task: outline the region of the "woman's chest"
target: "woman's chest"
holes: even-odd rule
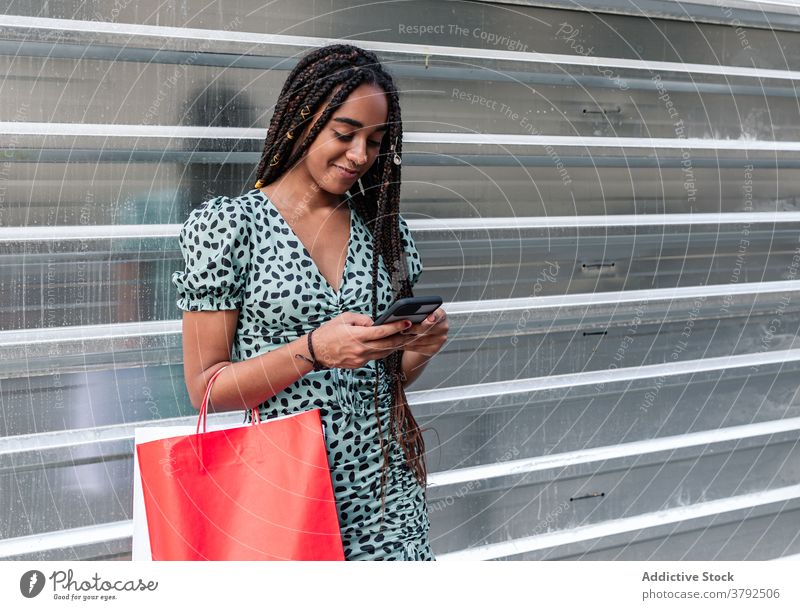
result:
[[[291,340],[293,334],[300,335],[347,311],[367,315],[374,319],[390,306],[393,296],[391,276],[382,257],[378,257],[379,262],[374,282],[372,269],[374,256],[369,230],[358,220],[352,228],[338,291],[329,283],[303,244],[293,232],[282,226],[266,227],[255,235],[252,241],[252,252],[245,282],[245,296],[240,318],[242,332],[259,336],[282,337]],[[377,284],[377,313],[373,318],[372,302],[373,284]]]

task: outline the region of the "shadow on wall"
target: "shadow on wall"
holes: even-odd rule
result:
[[[238,151],[260,150],[261,143],[206,139],[184,139],[179,148],[186,155],[174,167],[175,182],[165,189],[142,192],[116,216],[116,224],[182,224],[192,209],[218,195],[238,196],[253,187],[248,181],[254,173],[258,160],[241,162],[242,155],[230,155]],[[174,319],[179,313],[175,306],[174,289],[170,281],[171,273],[183,265],[183,261],[173,255],[178,243],[170,241],[166,246],[171,250],[150,260],[141,260],[134,257],[115,266],[118,274],[115,279],[117,312],[116,321],[123,322]],[[252,106],[245,92],[223,84],[199,87],[196,94],[186,100],[184,113],[176,121],[183,126],[252,127],[259,118],[257,109]]]
[[[114,221],[118,225],[182,224],[191,210],[212,197],[225,194],[234,197],[253,188],[248,181],[254,173],[258,160],[234,161],[226,157],[231,148],[242,151],[261,150],[263,140],[256,143],[192,139],[181,142],[186,156],[176,162],[174,183],[163,190],[143,190],[134,194],[115,210]],[[173,366],[111,368],[82,375],[83,381],[70,385],[69,395],[63,397],[69,406],[69,419],[64,421],[64,429],[92,428],[103,424],[137,421],[151,421],[195,413],[185,394],[181,365]],[[180,318],[170,274],[184,264],[181,258],[175,259],[176,241],[168,241],[164,252],[145,258],[134,244],[118,263],[110,263],[114,313],[111,320],[118,323]],[[186,101],[184,115],[176,121],[185,126],[250,127],[262,119],[243,91],[221,84],[198,87],[196,94]],[[87,506],[111,502],[115,488],[127,483],[111,480],[109,465],[98,460],[95,447],[73,447],[73,459],[82,466],[73,469],[69,486],[82,497]],[[133,506],[125,506],[129,516]],[[181,394],[176,396],[176,388],[181,388]],[[121,408],[124,413],[110,412]],[[127,498],[126,492],[118,497]]]

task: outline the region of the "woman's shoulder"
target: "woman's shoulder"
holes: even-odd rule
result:
[[[251,191],[235,197],[231,197],[227,195],[218,195],[204,201],[192,210],[187,218],[187,222],[205,216],[216,216],[225,217],[232,221],[248,223],[252,220],[256,212],[257,206],[257,202]]]
[[[178,238],[186,269],[173,273],[172,280],[178,290],[178,307],[186,311],[226,309],[237,309],[241,307],[254,238],[253,227],[254,200],[246,194],[233,198],[223,195],[213,197],[205,201],[192,210],[183,225]]]
[[[260,219],[261,215],[259,202],[251,191],[238,196],[218,195],[204,201],[191,210],[188,216],[183,223],[180,235],[183,240],[190,239],[197,241],[200,236],[214,237],[235,235],[252,237],[254,229],[261,224]]]

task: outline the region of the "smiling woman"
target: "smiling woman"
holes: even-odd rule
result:
[[[343,180],[348,188],[368,170],[372,167],[379,153],[384,136],[388,129],[386,122],[388,103],[384,90],[374,83],[362,83],[356,87],[330,118],[329,126],[320,132],[312,147],[304,157],[302,163],[290,167],[281,179],[279,188],[284,192],[290,189],[306,191],[309,178],[321,186],[337,178]],[[320,109],[312,115],[309,108],[309,118],[300,138],[294,138],[295,127],[287,131],[287,139],[293,141],[290,155],[296,156],[299,147],[306,142],[310,132],[316,127],[322,113],[342,88],[341,84],[336,86],[323,102]],[[317,205],[324,206],[335,205],[339,202],[335,195],[342,190],[333,186],[333,190],[319,200]],[[331,166],[339,171],[332,177],[328,172]],[[271,158],[277,165],[279,153]],[[303,118],[306,106],[300,112]],[[265,184],[270,182],[266,180],[259,183]]]
[[[258,404],[261,417],[267,419],[311,408],[320,409],[346,559],[410,560],[434,558],[428,539],[425,450],[422,432],[410,410],[404,391],[446,341],[447,321],[442,309],[408,336],[399,333],[411,323],[371,324],[395,299],[411,295],[424,267],[407,223],[399,213],[402,125],[396,87],[373,54],[351,45],[334,45],[313,51],[301,59],[285,83],[269,127],[254,189],[236,198],[216,197],[192,212],[182,228],[180,242],[187,269],[172,276],[179,295],[178,306],[184,310],[184,367],[187,386],[196,407],[211,375],[228,364],[213,386],[210,411],[246,409]]]

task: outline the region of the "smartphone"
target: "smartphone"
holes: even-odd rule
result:
[[[421,296],[417,297],[411,297],[401,298],[397,300],[381,315],[374,321],[373,326],[403,320],[409,320],[415,324],[422,322],[429,314],[437,309],[442,305],[443,301],[440,296]]]

